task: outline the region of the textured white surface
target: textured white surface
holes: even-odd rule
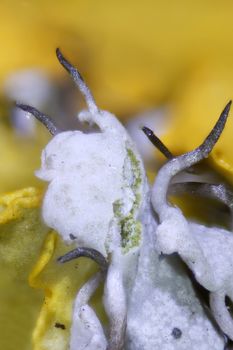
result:
[[[197,281],[210,291],[216,291],[220,285],[212,269],[209,265],[209,263],[205,256],[201,247],[195,236],[190,228],[189,224],[179,209],[168,206],[163,216],[163,220],[156,230],[156,246],[159,252],[166,254],[178,253],[194,273]]]
[[[95,117],[87,113],[82,113],[80,119],[99,124],[101,131],[89,134],[78,131],[70,131],[61,133],[55,136],[43,151],[41,169],[35,173],[40,178],[50,182],[43,203],[43,217],[47,225],[58,231],[67,243],[72,242],[75,235],[77,245],[87,246],[96,249],[106,256],[106,248],[111,242],[110,232],[111,226],[115,224],[114,203],[118,201],[122,204],[123,217],[128,215],[136,199],[132,186],[134,175],[128,164],[129,162],[128,149],[135,151],[132,143],[121,124],[110,113],[102,112]],[[109,241],[105,242],[108,234]],[[138,206],[140,210],[140,202]]]
[[[100,350],[105,350],[107,345],[107,341],[105,336],[103,330],[102,326],[95,313],[93,309],[87,304],[98,286],[103,277],[100,272],[98,273],[88,281],[80,290],[77,295],[74,303],[73,312],[73,320],[71,329],[70,344],[70,350],[82,350],[86,349],[93,350],[97,349]]]
[[[191,223],[190,226],[192,231],[199,243],[217,282],[219,286],[218,290],[215,292],[210,294],[210,305],[215,318],[222,330],[233,340],[233,319],[229,312],[225,303],[225,297],[228,296],[232,301],[233,299],[233,233],[226,230],[218,228],[208,228],[202,225]]]
[[[51,181],[45,196],[43,207],[43,217],[48,226],[52,227],[60,233],[65,241],[70,242],[70,234],[74,235],[77,239],[77,244],[90,247],[99,250],[102,254],[106,255],[105,246],[105,241],[111,222],[114,218],[113,203],[122,198],[123,172],[124,160],[126,156],[126,145],[113,136],[111,139],[103,133],[86,135],[78,131],[60,133],[49,143],[44,152],[42,158],[42,170],[36,174],[44,179]]]
[[[170,206],[167,202],[167,194],[169,184],[173,176],[186,167],[196,163],[199,159],[196,151],[182,157],[174,158],[162,167],[159,172],[152,189],[152,204],[154,209],[158,215],[160,223],[157,228],[155,241],[158,252],[165,254],[177,253],[187,265],[194,274],[196,280],[204,287],[210,291],[210,304],[212,312],[219,326],[223,332],[233,339],[233,320],[227,309],[225,302],[225,297],[228,296],[233,300],[233,285],[232,281],[233,273],[233,261],[232,257],[233,241],[233,234],[224,230],[214,228],[210,229],[201,225],[189,223],[179,209]],[[188,162],[184,162],[184,157],[188,158]]]
[[[117,248],[112,254],[111,264],[108,269],[104,291],[104,296],[103,298],[105,309],[110,321],[110,334],[109,349],[118,349],[117,345],[121,347],[119,347],[120,350],[124,343],[127,310],[126,303],[126,296],[125,289],[123,284],[122,261],[122,256],[121,249]]]
[[[124,128],[114,116],[98,109],[87,86],[78,75],[78,84],[86,99],[89,110],[81,112],[78,117],[81,122],[87,122],[98,127],[100,131],[88,134],[78,131],[64,132],[56,135],[43,151],[41,168],[36,175],[49,183],[43,205],[43,217],[47,225],[55,229],[67,243],[74,242],[78,245],[96,249],[111,260],[105,283],[104,301],[106,312],[109,318],[110,329],[106,336],[96,314],[88,305],[89,299],[99,282],[98,276],[87,282],[79,292],[74,305],[70,345],[71,350],[94,350],[121,349],[127,310],[126,350],[197,350],[222,350],[224,346],[223,336],[219,334],[197,296],[183,263],[178,256],[159,257],[160,251],[167,254],[178,253],[194,273],[197,281],[212,292],[211,305],[217,321],[224,332],[231,335],[231,328],[224,300],[226,294],[232,298],[232,260],[233,239],[228,232],[216,229],[209,230],[196,224],[188,223],[179,209],[170,207],[166,201],[167,188],[172,177],[186,166],[178,159],[173,160],[160,171],[152,191],[152,203],[161,223],[158,227],[150,207],[146,177],[140,157]],[[190,162],[195,163],[199,158],[190,153]]]
[[[148,230],[144,236],[144,240],[140,255],[136,282],[132,292],[128,310],[127,331],[127,349],[132,350],[161,350],[185,350],[190,349],[211,350],[222,350],[224,346],[223,338],[219,335],[206,313],[197,297],[183,264],[177,256],[159,258],[154,246],[153,239],[154,228],[152,223],[147,226]],[[172,333],[174,328],[178,328],[182,333],[180,338],[176,339]]]

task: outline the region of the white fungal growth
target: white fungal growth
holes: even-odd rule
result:
[[[233,263],[232,254],[226,254],[233,251],[233,236],[231,232],[227,232],[216,228],[209,231],[206,227],[201,229],[200,225],[193,225],[188,222],[178,208],[174,208],[169,205],[166,198],[171,178],[179,172],[195,164],[202,159],[207,157],[217,141],[224,127],[229,112],[230,102],[225,108],[214,128],[200,147],[193,151],[184,155],[170,160],[159,172],[152,190],[152,203],[155,210],[159,214],[160,224],[156,231],[156,249],[160,252],[167,254],[178,253],[194,274],[196,279],[200,284],[211,292],[210,297],[210,302],[211,308],[216,320],[223,331],[233,340],[233,321],[227,309],[225,302],[225,296],[233,297],[233,286],[231,279],[233,276]],[[200,230],[203,233],[199,234]]]
[[[122,349],[124,348],[124,341],[126,326],[126,319],[127,311],[126,300],[126,296],[125,289],[123,283],[123,266],[121,256],[121,252],[119,248],[112,253],[112,259],[111,264],[108,269],[105,286],[104,297],[104,301],[105,309],[110,320],[110,334],[109,349],[113,350]]]
[[[73,242],[74,237],[78,245],[91,247],[100,251],[103,255],[107,255],[106,249],[108,244],[106,240],[111,224],[116,216],[120,216],[118,222],[130,215],[133,224],[137,225],[136,219],[143,197],[139,198],[139,194],[143,185],[142,181],[144,174],[140,174],[141,184],[135,177],[133,160],[129,159],[131,154],[135,157],[139,173],[141,169],[141,161],[136,154],[131,141],[120,123],[109,113],[104,112],[92,118],[92,122],[98,123],[98,118],[103,118],[99,124],[101,132],[88,134],[78,131],[68,131],[56,135],[46,147],[42,154],[42,162],[41,169],[35,173],[40,178],[50,182],[43,203],[43,217],[47,225],[58,231],[66,242]],[[128,244],[136,243],[135,234],[141,235],[138,231],[130,237],[130,228],[127,237],[132,240]],[[85,113],[81,118],[90,122],[91,114]],[[136,240],[139,246],[140,239]]]
[[[127,329],[127,350],[144,350],[159,349],[168,350],[172,349],[177,350],[194,350],[198,349],[207,350],[223,350],[224,344],[223,339],[216,330],[215,326],[207,314],[201,303],[181,261],[178,256],[165,257],[161,258],[155,248],[154,234],[156,226],[152,219],[149,220],[147,215],[147,230],[144,236],[138,264],[138,270],[131,296],[128,308]],[[176,338],[173,333],[174,328],[180,330],[180,336]]]
[[[70,350],[82,350],[86,349],[95,350],[105,350],[107,345],[107,341],[101,324],[96,315],[94,311],[88,304],[90,298],[95,291],[103,277],[101,273],[97,273],[94,277],[87,282],[80,290],[78,294],[74,303],[73,320],[71,331],[70,346]]]
[[[65,242],[77,244],[77,248],[57,260],[61,263],[83,256],[93,259],[100,267],[100,272],[85,283],[78,293],[74,303],[70,342],[70,350],[149,350],[153,349],[174,350],[210,350],[223,350],[224,339],[199,298],[182,261],[186,263],[195,276],[196,281],[210,291],[210,307],[221,330],[233,340],[233,322],[225,304],[226,295],[233,300],[233,237],[230,232],[216,228],[211,228],[188,222],[180,210],[167,203],[167,193],[172,176],[207,157],[223,130],[230,107],[230,102],[225,108],[214,128],[201,146],[195,150],[175,159],[172,154],[147,127],[142,129],[150,139],[170,160],[159,172],[152,190],[148,186],[144,168],[140,157],[133,143],[124,128],[115,116],[98,108],[90,91],[78,71],[57,51],[57,56],[60,62],[70,74],[85,98],[88,109],[79,113],[78,118],[82,122],[86,122],[97,127],[98,131],[87,134],[80,131],[71,131],[61,132],[50,118],[32,107],[18,104],[21,109],[32,114],[43,123],[54,137],[43,151],[41,167],[35,174],[49,183],[43,204],[42,214],[46,224],[57,231]],[[105,330],[94,311],[87,303],[101,281],[105,282],[103,302],[109,322]],[[219,187],[212,186],[212,196],[218,191],[218,197],[232,208],[232,203],[228,204],[233,196]],[[161,256],[160,253],[168,255],[179,253],[173,257]],[[152,212],[151,201],[156,215]],[[205,186],[205,193],[209,189]]]
[[[112,226],[117,225],[122,236],[122,248],[126,252],[131,248],[140,246],[141,228],[137,218],[143,206],[146,180],[142,162],[129,136],[124,128],[114,115],[98,109],[90,91],[83,80],[80,74],[62,55],[58,49],[57,56],[62,65],[69,71],[85,98],[89,109],[78,114],[78,118],[81,122],[85,122],[98,127],[100,131],[87,134],[80,131],[70,131],[59,133],[48,117],[41,116],[40,112],[33,110],[36,115],[51,130],[55,136],[43,151],[41,169],[35,173],[39,178],[50,182],[43,203],[43,218],[47,225],[55,229],[68,244],[74,241],[79,245],[94,248],[107,257],[108,248],[111,243],[111,230],[115,230]],[[32,109],[31,107],[18,105],[25,110]]]

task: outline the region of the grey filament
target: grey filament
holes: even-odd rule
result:
[[[96,113],[99,111],[92,94],[78,70],[64,57],[59,48],[56,49],[56,54],[58,59],[60,63],[68,72],[71,76],[73,80],[78,87],[80,91],[83,95],[87,104],[88,108],[91,113]]]
[[[168,159],[171,159],[175,157],[173,155],[164,144],[154,133],[151,129],[145,126],[141,128],[143,129],[142,130],[147,137],[156,148]]]
[[[43,124],[45,125],[45,126],[48,130],[53,136],[58,134],[60,131],[51,119],[51,118],[41,112],[35,108],[26,104],[16,103],[16,106],[22,110],[33,115],[33,116]]]
[[[170,160],[174,159],[178,159],[182,162],[182,167],[178,170],[180,171],[185,169],[207,157],[217,142],[225,126],[228,116],[232,102],[233,101],[229,101],[225,107],[215,125],[209,134],[204,141],[199,147],[192,151],[177,157],[174,157],[173,155],[162,142],[153,132],[152,130],[144,126],[142,129],[148,138],[163,155]]]
[[[203,154],[203,158],[207,157],[212,150],[214,146],[218,140],[225,126],[228,116],[232,102],[231,100],[230,100],[227,105],[226,105],[217,122],[214,127],[209,134],[202,144],[199,148],[200,152]]]
[[[101,271],[105,274],[108,268],[108,264],[105,258],[101,253],[94,249],[90,248],[83,247],[79,247],[75,249],[58,258],[58,262],[63,263],[67,262],[80,257],[86,257],[91,259],[97,263],[100,267]]]
[[[227,189],[225,185],[221,184],[200,183],[198,182],[187,182],[185,183],[179,183],[171,184],[169,187],[169,194],[178,194],[189,193],[195,195],[202,196],[207,198],[216,199],[226,205],[232,210],[233,210],[233,193],[228,189]]]
[[[233,229],[233,194],[225,185],[221,184],[202,183],[196,182],[188,182],[184,183],[177,183],[169,185],[168,194],[173,195],[188,193],[192,195],[195,195],[203,197],[217,200],[224,204],[229,208],[231,216],[231,229]]]
[[[181,167],[179,170],[182,170],[208,157],[208,156],[217,142],[222,133],[226,123],[229,113],[232,101],[229,101],[227,105],[225,107],[215,125],[209,134],[204,141],[199,147],[192,151],[178,157],[183,165]]]

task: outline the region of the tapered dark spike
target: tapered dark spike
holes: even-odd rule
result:
[[[79,247],[75,249],[58,258],[58,262],[63,263],[67,262],[80,257],[85,257],[89,258],[93,260],[99,265],[102,272],[106,272],[108,267],[108,264],[106,260],[102,254],[96,250],[91,248],[81,247]]]
[[[203,157],[206,158],[212,150],[221,135],[226,123],[229,113],[232,102],[231,100],[230,100],[225,107],[220,116],[214,127],[206,138],[202,144],[199,148],[199,150],[203,153]]]
[[[88,108],[90,112],[94,113],[98,112],[98,108],[96,105],[95,101],[91,92],[78,70],[64,57],[59,48],[56,49],[56,54],[58,59],[61,64],[68,72],[71,76],[75,83],[78,87],[80,91],[83,95],[87,104]]]
[[[16,103],[16,106],[22,110],[33,115],[33,116],[43,124],[45,125],[45,126],[52,135],[57,135],[60,131],[55,125],[51,118],[47,116],[35,108],[31,106],[19,103]]]
[[[145,126],[142,129],[142,130],[147,137],[156,148],[168,159],[172,159],[174,157],[173,155],[163,143],[153,132],[151,129]]]
[[[176,173],[191,167],[192,166],[206,158],[207,158],[210,153],[217,142],[222,133],[226,123],[229,113],[232,101],[230,101],[225,107],[217,121],[215,125],[209,134],[205,139],[201,145],[192,151],[177,157],[176,160],[179,160],[180,165],[179,166],[176,171],[173,175],[173,177]]]
[[[167,200],[167,193],[169,186],[169,184],[174,176],[180,172],[186,170],[206,158],[207,158],[209,154],[215,145],[219,138],[223,130],[227,120],[232,102],[229,101],[217,121],[215,125],[209,134],[201,145],[195,149],[189,152],[171,159],[161,168],[156,178],[152,191],[152,204],[154,209],[160,217],[164,211],[164,207],[168,205]],[[155,195],[159,189],[160,196]]]

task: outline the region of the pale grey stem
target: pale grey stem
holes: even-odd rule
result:
[[[98,287],[101,281],[105,280],[108,266],[107,262],[103,255],[95,249],[81,247],[75,249],[58,258],[59,263],[64,263],[80,257],[85,257],[89,258],[93,260],[100,266],[100,270],[82,286],[78,293],[74,304],[73,319],[71,334],[70,348],[72,349],[77,346],[77,336],[76,331],[79,329],[76,329],[77,324],[83,317],[82,313],[86,314],[85,310],[88,306],[88,310],[92,310],[92,315],[91,319],[92,325],[94,321],[95,326],[101,327],[99,329],[100,334],[97,334],[97,337],[100,336],[105,339],[104,333],[101,325],[97,317],[92,309],[87,305],[90,299]]]
[[[43,124],[45,125],[45,126],[52,135],[54,136],[61,132],[56,126],[52,120],[52,119],[35,108],[26,104],[16,103],[16,106],[22,110],[33,115],[33,116]]]
[[[84,284],[78,292],[73,307],[73,311],[72,324],[70,334],[70,344],[69,348],[72,350],[88,348],[90,343],[90,349],[94,349],[95,347],[104,350],[107,346],[107,342],[106,338],[104,334],[103,328],[97,316],[92,308],[88,304],[90,299],[98,287],[100,282],[102,281],[104,277],[102,272],[100,271],[90,279]]]
[[[121,258],[121,254],[117,250],[112,253],[111,258],[111,263],[109,266],[106,280],[105,284],[104,295],[104,303],[105,309],[109,319],[110,325],[109,341],[108,345],[107,350],[124,350],[124,344],[126,327],[127,311],[125,291],[123,282],[122,267]]]
[[[225,303],[225,297],[226,295],[224,291],[219,291],[215,292],[211,292],[210,295],[210,306],[213,314],[217,322],[221,328],[224,333],[232,340],[233,340],[233,321],[232,319]]]
[[[80,289],[77,296],[76,301],[76,306],[80,307],[83,305],[88,304],[89,301],[92,296],[98,287],[100,283],[103,279],[103,274],[102,272],[98,272],[88,280]]]
[[[111,324],[110,329],[109,343],[107,347],[107,350],[124,350],[124,341],[126,329],[126,317],[120,325],[117,321],[112,320]]]
[[[67,262],[80,257],[86,257],[91,259],[97,263],[100,267],[101,271],[105,274],[106,274],[108,268],[108,264],[106,259],[105,258],[101,253],[94,249],[90,248],[83,247],[79,247],[75,249],[58,258],[58,262],[63,263]]]
[[[224,340],[224,346],[223,350],[228,350],[228,343],[229,339],[227,335],[224,334],[223,336]]]
[[[92,94],[89,88],[86,84],[79,71],[64,57],[59,48],[56,49],[56,54],[58,59],[61,64],[68,72],[71,76],[73,80],[78,87],[80,91],[83,95],[87,104],[89,111],[94,114],[99,112],[99,110],[96,104]]]

